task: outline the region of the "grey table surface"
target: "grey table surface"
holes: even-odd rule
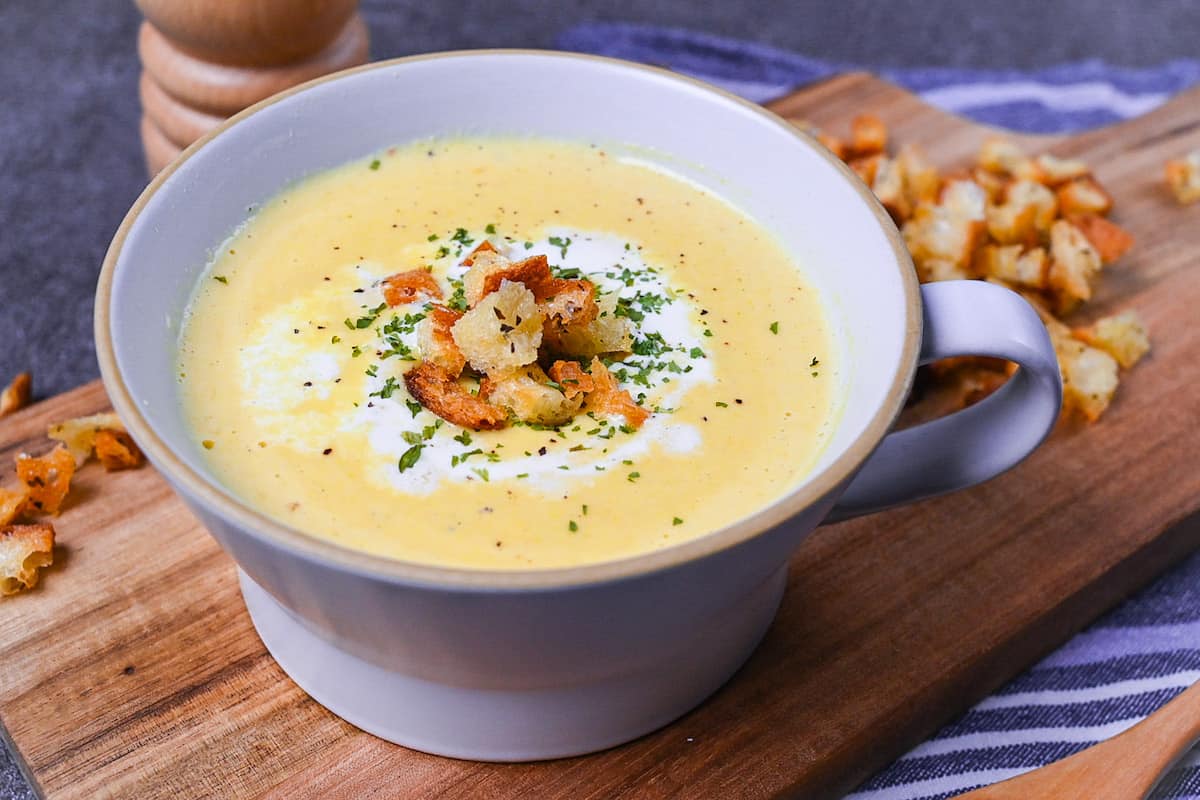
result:
[[[18,371],[32,369],[39,398],[62,392],[98,376],[90,325],[94,283],[109,238],[147,180],[138,134],[136,31],[140,18],[131,3],[63,0],[48,5],[28,0],[0,0],[0,382],[5,383]],[[482,47],[550,47],[561,30],[586,21],[632,21],[677,26],[769,43],[819,58],[877,66],[1035,67],[1088,57],[1136,67],[1196,55],[1196,34],[1200,29],[1200,3],[1193,0],[1018,0],[984,3],[961,0],[811,0],[796,2],[701,3],[677,0],[640,3],[629,0],[444,0],[428,3],[363,0],[363,10],[372,34],[372,57],[381,58],[437,50]],[[34,796],[6,749],[0,747],[0,800],[25,800]]]

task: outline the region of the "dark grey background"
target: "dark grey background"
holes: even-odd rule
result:
[[[138,136],[136,32],[140,20],[131,3],[89,0],[0,0],[0,384],[22,369],[32,369],[39,398],[66,390],[97,376],[91,332],[91,307],[95,278],[109,239],[146,180]],[[882,66],[1032,67],[1093,57],[1124,65],[1153,65],[1175,58],[1196,57],[1200,25],[1200,2],[1193,0],[1017,0],[984,4],[965,0],[812,0],[805,2],[743,0],[739,2],[532,0],[440,0],[416,2],[363,1],[375,59],[443,49],[483,47],[551,47],[561,29],[586,21],[635,21],[670,25],[755,40],[831,60]],[[0,748],[0,800],[23,800],[31,796],[5,752]]]

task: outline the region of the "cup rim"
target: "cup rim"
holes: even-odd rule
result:
[[[531,49],[481,49],[438,52],[379,61],[323,76],[264,99],[233,116],[205,134],[153,178],[128,211],[110,243],[99,274],[94,311],[95,343],[102,381],[115,410],[157,469],[173,486],[255,539],[308,561],[376,579],[406,584],[485,591],[537,590],[592,585],[663,571],[725,551],[757,536],[806,510],[848,481],[886,435],[901,412],[915,374],[922,332],[922,314],[919,288],[909,252],[889,215],[872,193],[844,163],[806,133],[764,107],[700,80],[661,68],[613,58],[571,52]],[[404,561],[345,547],[288,525],[256,509],[192,469],[162,439],[143,416],[117,365],[110,318],[115,270],[128,233],[149,202],[176,170],[213,138],[244,119],[314,86],[369,71],[434,60],[500,55],[529,56],[594,62],[650,75],[709,91],[758,115],[763,122],[783,129],[831,163],[866,201],[892,248],[903,291],[906,323],[900,361],[886,395],[862,432],[836,460],[772,503],[724,527],[670,547],[613,560],[569,567],[523,570],[498,570],[451,567]]]

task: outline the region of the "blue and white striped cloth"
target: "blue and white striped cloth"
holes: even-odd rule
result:
[[[851,800],[936,800],[999,781],[1061,758],[1124,731],[1200,678],[1200,558],[1197,554],[1116,609],[860,787]],[[1144,113],[1200,79],[1200,61],[1176,61],[1151,69],[1122,69],[1091,60],[1030,72],[933,69],[878,69],[873,71],[918,93],[934,105],[994,125],[1030,132],[1056,132],[1086,129]],[[763,102],[813,80],[850,69],[871,69],[870,64],[832,64],[767,47],[693,32],[625,24],[590,24],[566,31],[558,40],[559,47],[662,65],[715,83],[751,99]],[[1187,756],[1155,791],[1154,798],[1200,798],[1200,747]]]

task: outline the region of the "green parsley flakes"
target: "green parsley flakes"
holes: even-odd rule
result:
[[[228,281],[227,277],[223,275],[214,275],[213,278],[214,280],[227,285]]]
[[[672,526],[678,526],[683,524],[684,520],[679,517],[674,517],[672,521]]]
[[[574,520],[570,520],[568,524],[568,528],[570,532],[577,532],[579,528],[578,524]]]
[[[398,462],[398,468],[401,473],[413,467],[419,459],[424,445],[419,443],[413,445],[403,453]]]
[[[774,320],[769,327],[770,331],[774,334],[778,334],[779,330],[779,322]]]
[[[381,165],[381,161],[378,159],[373,159],[369,165],[369,169],[373,171],[377,171]]]

